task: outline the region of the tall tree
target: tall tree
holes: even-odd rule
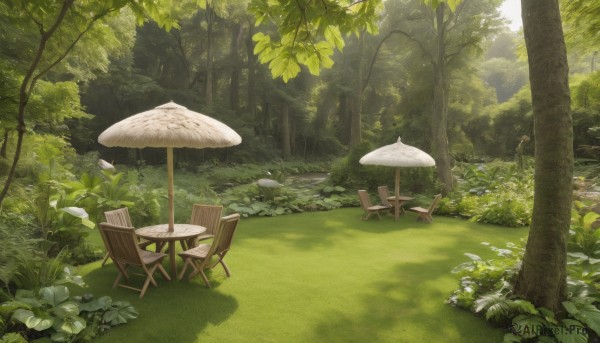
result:
[[[13,179],[20,156],[24,137],[27,130],[25,119],[27,106],[31,95],[40,79],[64,61],[72,52],[80,40],[93,29],[95,23],[118,11],[124,7],[129,6],[141,21],[150,14],[164,25],[170,27],[173,23],[167,20],[167,13],[152,0],[108,2],[87,2],[72,0],[55,1],[51,0],[33,2],[22,0],[11,0],[0,3],[0,14],[3,18],[1,22],[7,22],[23,28],[31,42],[37,41],[26,52],[23,60],[27,65],[23,71],[23,77],[19,88],[17,122],[17,141],[13,161],[3,188],[0,194],[0,208],[7,194]]]
[[[538,307],[542,306],[558,313],[563,313],[561,302],[567,299],[566,283],[567,241],[571,215],[573,163],[573,130],[570,109],[570,98],[566,49],[561,22],[558,0],[522,0],[522,13],[525,41],[527,49],[534,121],[535,145],[534,205],[530,232],[522,265],[514,288],[516,294],[531,301]]]
[[[449,96],[452,73],[461,67],[465,57],[479,51],[484,38],[499,28],[499,14],[497,9],[501,1],[496,0],[476,1],[471,0],[455,1],[434,1],[426,2],[415,0],[398,0],[389,2],[390,11],[384,23],[385,27],[381,44],[392,37],[398,35],[405,38],[417,48],[415,52],[431,67],[432,75],[432,86],[431,137],[433,155],[436,161],[438,177],[444,188],[446,194],[452,190],[453,182],[451,171],[451,160],[449,150],[447,118]]]

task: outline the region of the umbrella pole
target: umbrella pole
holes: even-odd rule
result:
[[[168,214],[169,212],[168,231],[173,233],[174,229],[174,197],[173,182],[174,184],[173,177],[173,147],[167,147],[167,158],[168,180]]]
[[[395,179],[395,220],[397,221],[399,220],[400,208],[399,198],[400,194],[400,168],[398,167],[396,168]]]

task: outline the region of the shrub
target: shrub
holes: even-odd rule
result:
[[[533,168],[529,165],[526,171],[519,171],[514,163],[509,163],[496,161],[486,165],[480,164],[471,165],[467,164],[459,164],[455,169],[458,179],[456,190],[440,203],[438,212],[445,214],[470,218],[474,221],[512,227],[526,226],[530,224],[531,220],[533,204]]]
[[[86,342],[114,326],[125,323],[138,317],[137,311],[127,302],[113,302],[111,298],[106,296],[96,299],[91,295],[86,295],[82,297],[71,297],[68,288],[62,285],[41,288],[38,293],[28,290],[21,289],[16,292],[15,299],[1,304],[3,322],[7,323],[2,333],[11,332],[19,332],[29,341],[42,338],[48,339],[53,342]],[[12,339],[19,339],[14,334]]]

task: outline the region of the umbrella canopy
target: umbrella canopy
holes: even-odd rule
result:
[[[415,147],[403,144],[400,137],[399,137],[396,143],[387,145],[370,152],[362,157],[358,162],[364,165],[376,165],[396,167],[395,192],[396,203],[395,210],[395,217],[397,221],[399,217],[399,206],[398,201],[400,194],[400,167],[426,167],[435,166],[435,161],[430,155]]]
[[[169,231],[173,230],[174,219],[173,178],[173,148],[187,147],[192,148],[213,148],[233,146],[241,143],[241,137],[232,129],[219,121],[207,116],[190,110],[171,101],[155,108],[129,117],[107,128],[98,138],[98,142],[108,147],[128,147],[133,148],[156,147],[167,147],[167,154],[169,193]]]

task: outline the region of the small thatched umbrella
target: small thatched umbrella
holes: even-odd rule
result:
[[[423,151],[415,147],[403,144],[400,137],[399,137],[396,143],[379,148],[363,156],[358,162],[365,165],[375,165],[396,167],[395,182],[395,219],[399,220],[400,173],[400,167],[426,167],[435,166],[435,162],[433,158]]]
[[[103,132],[98,138],[98,142],[108,147],[116,146],[133,148],[156,147],[167,147],[169,212],[169,232],[174,231],[173,162],[173,148],[213,148],[233,146],[241,143],[241,138],[236,132],[226,125],[210,117],[190,110],[173,102],[169,102],[151,110],[134,115],[114,124]]]

